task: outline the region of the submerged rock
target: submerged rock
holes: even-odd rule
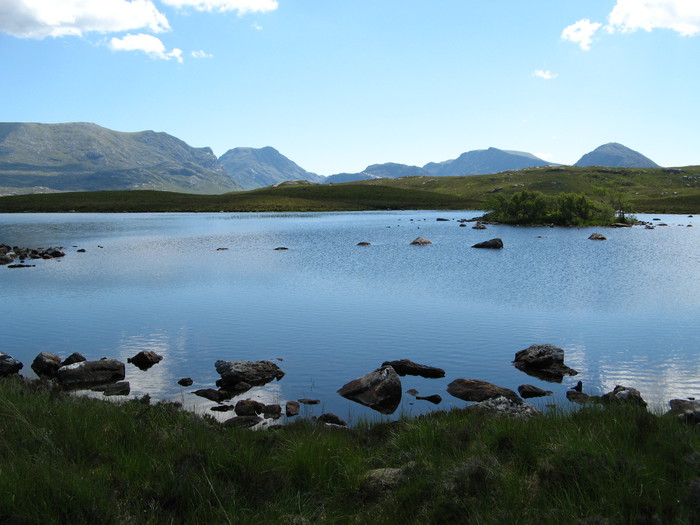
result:
[[[502,249],[504,246],[502,240],[499,238],[495,238],[489,240],[478,243],[472,246],[474,248],[497,249]]]
[[[561,382],[565,375],[578,375],[577,371],[569,367],[564,364],[564,350],[553,345],[546,344],[544,345],[533,345],[523,350],[516,352],[513,363],[516,368],[528,374],[543,380],[553,382]]]
[[[403,360],[385,361],[381,366],[391,366],[399,376],[404,376],[409,375],[414,376],[418,376],[426,378],[441,378],[445,376],[445,372],[443,369],[425,365],[418,364],[408,359],[401,359]]]
[[[509,389],[495,385],[485,381],[472,379],[456,379],[448,385],[447,389],[448,393],[462,400],[469,401],[480,402],[501,397],[508,399],[516,403],[523,403],[522,399],[513,391]]]
[[[402,395],[401,381],[393,367],[389,366],[383,366],[378,369],[348,383],[336,392],[341,396],[369,407],[383,414],[392,414],[400,403]]]
[[[441,403],[442,399],[441,395],[435,394],[435,395],[423,396],[416,396],[417,401],[418,400],[423,400],[427,401],[436,405]]]

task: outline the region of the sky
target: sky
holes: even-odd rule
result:
[[[218,157],[233,147],[274,147],[303,168],[322,175],[361,171],[370,164],[388,162],[417,165],[457,158],[462,152],[491,147],[529,152],[551,162],[571,164],[603,143],[619,142],[665,166],[700,165],[700,0],[300,0],[0,0],[0,122],[92,122],[121,132],[153,130],[172,134],[194,147],[211,147]]]

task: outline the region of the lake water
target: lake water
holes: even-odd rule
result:
[[[687,216],[638,216],[643,220],[661,219],[669,227],[612,229],[489,226],[487,231],[458,226],[457,219],[475,217],[479,212],[406,211],[397,212],[254,214],[0,214],[0,243],[28,247],[64,246],[64,259],[33,262],[36,268],[0,270],[1,350],[25,362],[23,375],[34,377],[29,364],[40,350],[66,356],[77,350],[90,359],[113,357],[124,361],[141,350],[154,350],[165,359],[146,372],[127,364],[132,395],[183,402],[186,407],[204,413],[214,404],[190,393],[197,388],[215,387],[215,360],[275,360],[287,374],[281,381],[253,389],[241,397],[273,402],[315,397],[322,404],[303,408],[302,415],[312,416],[331,411],[347,420],[392,418],[434,410],[436,406],[406,395],[394,416],[382,416],[335,393],[343,384],[378,367],[384,360],[405,359],[446,369],[445,379],[402,378],[403,388],[444,397],[439,409],[467,405],[445,392],[447,384],[457,378],[483,379],[512,389],[525,382],[556,392],[554,396],[532,401],[539,407],[555,402],[566,406],[565,390],[582,379],[585,393],[603,394],[618,384],[637,388],[646,400],[660,408],[672,397],[700,397],[700,223]],[[565,348],[567,364],[581,373],[558,384],[542,382],[515,369],[511,363],[517,350],[546,342]],[[473,250],[474,243],[496,237],[503,239],[504,250]],[[194,378],[193,387],[181,388],[176,381],[184,376]],[[431,246],[410,246],[419,235],[433,241]],[[587,240],[593,231],[602,231],[608,241]]]

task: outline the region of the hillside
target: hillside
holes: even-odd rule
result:
[[[425,164],[424,169],[432,176],[454,176],[488,174],[497,173],[508,170],[519,170],[525,168],[550,165],[550,163],[525,152],[503,150],[491,147],[485,150],[476,150],[463,153],[457,159],[436,163]]]
[[[586,154],[578,161],[573,165],[579,167],[597,166],[610,167],[649,168],[659,168],[660,166],[642,154],[618,143],[607,143]]]
[[[238,147],[227,151],[218,159],[222,168],[242,189],[247,190],[268,186],[287,180],[306,180],[314,182],[323,182],[324,177],[308,172],[271,147],[258,148]]]
[[[241,188],[222,170],[210,148],[194,148],[173,136],[152,131],[130,133],[114,131],[89,123],[49,124],[23,123],[0,123],[0,187],[13,188],[39,187],[61,191],[119,190],[147,189],[177,191],[192,193],[218,193]]]
[[[547,195],[566,193],[582,193],[595,200],[608,201],[612,199],[626,202],[626,211],[634,213],[700,213],[700,166],[676,169],[588,168],[556,167],[535,168],[498,174],[455,177],[406,177],[395,179],[380,179],[332,185],[304,184],[286,185],[220,195],[190,195],[179,193],[145,191],[42,194],[0,197],[0,212],[132,212],[153,211],[176,212],[212,211],[332,211],[406,209],[440,209],[485,210],[494,194],[507,194],[525,190],[539,191]]]

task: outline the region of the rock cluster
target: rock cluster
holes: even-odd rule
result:
[[[37,259],[51,259],[63,257],[66,255],[65,254],[60,247],[45,248],[24,248],[16,246],[11,246],[4,244],[0,244],[0,265],[9,265],[16,259],[22,262],[28,259],[34,260]]]

